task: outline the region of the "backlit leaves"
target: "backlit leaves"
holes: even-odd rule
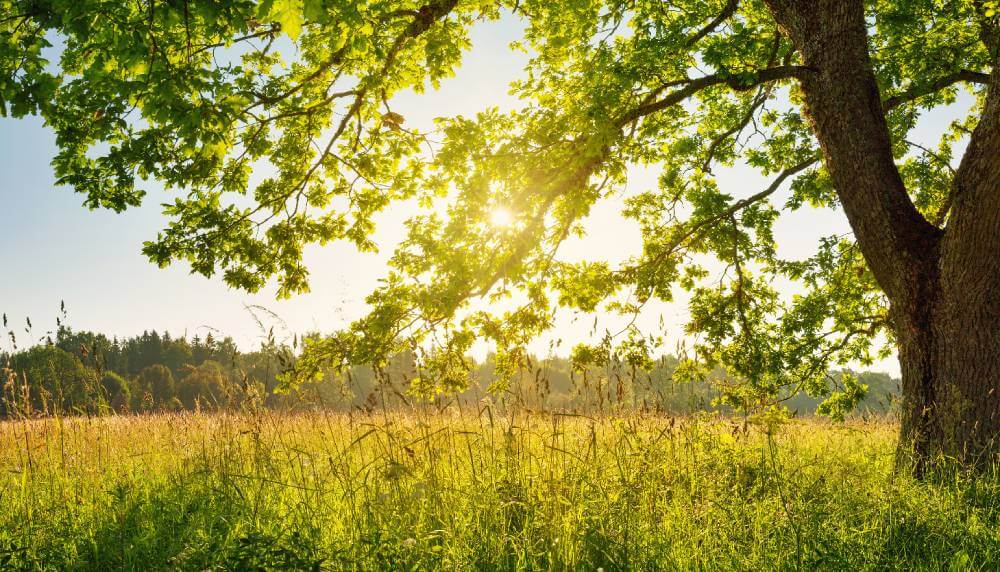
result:
[[[677,285],[691,296],[690,350],[677,376],[704,376],[720,364],[739,382],[721,388],[722,400],[741,407],[767,409],[797,390],[829,396],[832,416],[858,399],[862,387],[826,377],[832,364],[873,360],[873,340],[886,333],[885,303],[850,236],[828,237],[805,259],[785,260],[774,240],[774,225],[784,211],[838,207],[837,195],[822,164],[796,81],[800,59],[761,1],[485,1],[216,0],[204,2],[112,2],[104,0],[0,0],[0,114],[40,114],[56,133],[59,152],[52,162],[60,182],[83,194],[88,207],[122,210],[142,203],[146,182],[155,180],[175,195],[164,207],[169,223],[143,250],[158,265],[185,260],[194,271],[255,292],[275,280],[279,296],[307,290],[306,245],[348,241],[361,250],[374,250],[375,217],[389,208],[416,208],[382,285],[367,298],[371,314],[329,338],[311,338],[293,376],[307,380],[330,365],[383,361],[392,351],[424,351],[413,390],[425,396],[460,387],[467,375],[466,355],[475,339],[492,345],[501,381],[525,365],[528,344],[552,325],[557,308],[635,314],[651,302],[673,300]],[[971,86],[979,98],[995,17],[994,2],[911,0],[869,3],[870,49],[903,179],[921,211],[937,225],[946,222],[955,151],[976,121],[977,107],[935,143],[911,141],[920,117]],[[434,87],[457,71],[474,23],[502,16],[523,23],[527,68],[511,85],[522,106],[503,114],[484,101],[479,115],[440,119],[436,134],[416,133],[392,107],[393,95]],[[597,203],[614,198],[641,234],[642,250],[624,262],[563,260],[559,247],[567,238],[587,232],[582,223]],[[573,351],[582,364],[618,358],[642,370],[660,342],[628,328]],[[734,165],[750,166],[770,183],[734,184],[719,174]],[[659,171],[655,186],[624,185],[635,165]],[[511,214],[507,225],[490,224],[497,207]]]

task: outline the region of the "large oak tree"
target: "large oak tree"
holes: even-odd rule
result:
[[[870,360],[880,333],[898,349],[903,377],[902,451],[918,471],[940,455],[980,466],[996,458],[1000,423],[1000,93],[997,6],[994,0],[513,0],[0,0],[0,111],[16,116],[39,114],[56,133],[59,151],[53,162],[59,181],[86,195],[85,205],[120,210],[141,203],[145,181],[157,180],[177,195],[164,209],[170,223],[143,251],[158,265],[184,259],[201,274],[221,273],[234,286],[256,291],[275,278],[282,296],[307,289],[302,247],[341,239],[372,249],[373,215],[406,199],[421,205],[381,287],[370,295],[371,313],[348,330],[309,343],[295,374],[307,377],[331,362],[376,361],[404,346],[435,343],[423,356],[416,389],[435,391],[462,384],[472,341],[485,338],[496,346],[498,374],[511,374],[525,358],[524,345],[549,327],[556,307],[638,313],[649,300],[670,300],[678,287],[691,291],[691,322],[698,364],[722,364],[744,383],[727,387],[725,399],[744,408],[775,402],[799,390],[829,396],[828,409],[850,406],[860,389],[827,373],[833,364]],[[518,111],[442,119],[432,137],[410,129],[392,107],[394,94],[425,89],[457,70],[473,24],[503,16],[521,20],[530,63],[513,90],[525,103]],[[596,203],[621,193],[630,165],[659,166],[659,186],[618,197],[643,236],[643,253],[620,265],[598,260],[568,264],[558,250]],[[826,238],[806,261],[780,258],[771,231],[781,213],[815,207],[842,208],[854,233]],[[909,134],[928,111],[955,102],[961,91],[972,109],[935,144],[913,142]],[[574,356],[591,361],[609,352],[642,368],[654,341],[634,331],[599,348],[578,347]],[[712,168],[745,163],[773,178],[765,189],[719,188]],[[511,211],[511,225],[489,225],[489,212],[501,206]],[[801,295],[783,296],[773,283],[798,283]],[[502,300],[515,309],[492,311],[475,302]]]

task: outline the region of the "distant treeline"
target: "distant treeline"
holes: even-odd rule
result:
[[[284,409],[323,407],[337,409],[372,409],[414,404],[408,383],[418,375],[413,354],[398,354],[382,369],[358,366],[342,373],[331,371],[321,379],[295,388],[282,388],[278,375],[294,361],[294,349],[270,340],[254,351],[241,351],[231,339],[212,336],[176,337],[151,331],[123,340],[89,332],[75,332],[63,325],[47,343],[22,350],[0,354],[0,416],[78,414],[230,409],[261,407]],[[435,401],[439,406],[456,400],[469,404],[488,397],[531,408],[591,411],[629,408],[681,413],[715,409],[716,383],[726,381],[723,371],[716,371],[703,382],[676,382],[674,374],[678,359],[663,355],[649,372],[636,372],[615,365],[579,370],[565,357],[529,359],[519,377],[501,389],[494,386],[492,359],[472,364],[468,389],[457,395],[441,396]],[[870,388],[867,396],[861,403],[858,411],[881,414],[891,411],[899,381],[881,373],[859,373],[859,380]],[[800,394],[787,397],[784,404],[801,415],[814,413],[819,400]]]

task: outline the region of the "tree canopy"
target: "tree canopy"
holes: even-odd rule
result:
[[[694,377],[720,363],[745,382],[727,387],[726,402],[751,407],[805,390],[832,397],[831,406],[848,407],[861,395],[855,383],[829,377],[832,364],[867,363],[895,342],[887,298],[903,290],[890,266],[873,265],[883,243],[869,237],[893,218],[866,224],[852,198],[847,169],[830,169],[830,157],[877,161],[879,154],[839,147],[837,137],[816,138],[826,125],[845,121],[823,112],[823,99],[807,89],[823,72],[806,42],[808,28],[786,2],[754,0],[567,0],[405,0],[381,1],[313,0],[0,0],[0,112],[16,116],[39,114],[56,133],[59,151],[52,162],[60,182],[83,194],[87,207],[123,210],[143,201],[143,187],[156,181],[177,193],[164,208],[170,224],[142,249],[155,264],[187,261],[194,271],[254,292],[275,279],[281,296],[308,289],[303,247],[343,240],[373,250],[374,215],[408,199],[420,205],[380,287],[367,297],[371,313],[344,331],[310,341],[293,374],[307,380],[329,364],[376,363],[403,349],[419,348],[423,391],[459,388],[468,378],[468,352],[477,339],[495,346],[497,376],[512,375],[527,357],[526,344],[550,327],[558,307],[635,314],[652,300],[672,300],[679,287],[692,293],[687,333],[695,340],[687,369]],[[913,202],[897,227],[935,234],[949,223],[954,200],[955,162],[985,112],[998,41],[996,2],[983,0],[875,0],[863,5],[864,71],[847,69],[844,83],[870,71],[877,93],[858,93],[857,103],[884,120],[903,195],[885,194],[884,209]],[[391,106],[397,93],[430,89],[459,69],[472,25],[504,17],[517,19],[526,27],[519,48],[531,56],[523,77],[511,86],[523,107],[503,113],[487,105],[475,117],[442,117],[434,134],[412,130]],[[572,263],[560,258],[560,244],[587,229],[580,223],[597,203],[613,198],[624,200],[623,215],[642,231],[643,252],[620,266],[599,259]],[[844,208],[856,232],[822,239],[814,256],[798,261],[779,257],[772,231],[783,213],[816,207]],[[658,339],[635,329],[573,352],[583,362],[614,358],[647,368]],[[955,102],[962,91],[972,94],[968,116],[951,124],[935,145],[917,144],[910,135],[926,112]],[[721,188],[712,169],[745,163],[772,179],[765,188]],[[660,168],[659,185],[622,195],[629,165]],[[776,283],[795,283],[801,294],[784,296]],[[503,225],[490,220],[498,208],[509,214]],[[791,188],[788,201],[772,200],[781,188]],[[876,348],[878,335],[888,336],[889,346]]]

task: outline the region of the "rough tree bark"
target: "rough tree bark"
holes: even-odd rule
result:
[[[892,157],[890,135],[870,59],[863,0],[767,0],[777,22],[793,41],[811,72],[801,78],[807,112],[822,149],[827,168],[866,261],[891,304],[891,317],[899,348],[903,390],[900,449],[900,460],[920,476],[935,459],[952,459],[973,467],[988,467],[1000,449],[1000,86],[999,73],[991,74],[987,103],[955,177],[950,220],[943,231],[929,222],[915,209]],[[985,30],[983,37],[993,47],[995,71],[997,56],[995,30]]]

